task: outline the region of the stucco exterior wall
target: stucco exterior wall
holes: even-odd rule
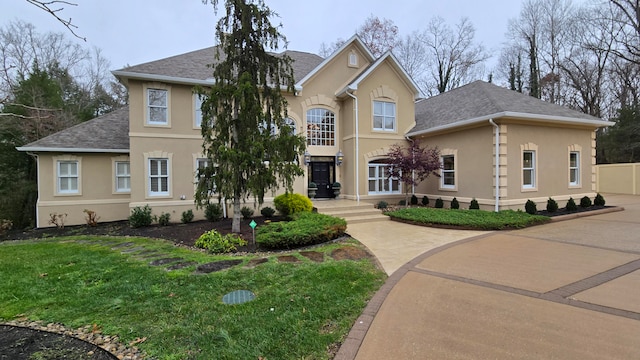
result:
[[[640,163],[626,163],[624,164],[611,164],[597,165],[597,191],[606,193],[625,194],[637,195],[640,194]]]

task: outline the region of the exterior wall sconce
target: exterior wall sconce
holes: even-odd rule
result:
[[[335,162],[337,166],[339,166],[343,163],[344,157],[344,155],[341,150],[339,150],[335,157]]]
[[[311,160],[311,154],[307,151],[305,149],[304,158],[304,163],[307,167],[310,164]]]

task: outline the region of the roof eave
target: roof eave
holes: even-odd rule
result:
[[[16,147],[16,150],[26,152],[59,152],[90,153],[129,153],[131,149],[110,149],[76,148],[68,148],[46,147],[32,147],[24,146],[22,147]]]
[[[506,117],[511,118],[527,120],[548,121],[552,121],[555,123],[574,125],[585,125],[600,128],[614,125],[616,123],[602,120],[581,119],[566,117],[534,114],[506,111],[461,121],[449,124],[438,126],[424,130],[407,133],[406,136],[411,137],[444,131],[467,126],[487,121],[490,119],[497,119]]]
[[[214,80],[210,79],[204,79],[206,80],[188,78],[168,76],[164,75],[153,74],[116,70],[111,72],[114,76],[129,79],[148,80],[182,84],[193,85],[197,85],[210,86],[214,85]]]

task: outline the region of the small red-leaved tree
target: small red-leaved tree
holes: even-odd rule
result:
[[[411,187],[420,183],[431,175],[440,176],[437,170],[441,169],[440,157],[440,153],[437,147],[421,147],[418,140],[410,142],[409,146],[405,148],[397,144],[392,145],[387,155],[389,163],[387,174],[390,178],[393,177],[398,179],[404,184],[405,192],[405,204],[408,204],[409,191]]]

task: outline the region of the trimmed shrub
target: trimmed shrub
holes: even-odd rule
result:
[[[223,235],[215,230],[211,230],[201,235],[196,241],[194,245],[199,248],[205,249],[213,253],[228,253],[237,250],[237,246],[243,246],[247,244],[247,241],[234,234],[229,234]]]
[[[459,209],[460,206],[458,201],[457,198],[454,197],[451,202],[450,207],[452,209]]]
[[[193,221],[194,217],[193,211],[190,209],[189,210],[182,212],[181,218],[181,222],[187,224],[185,223],[189,223]]]
[[[580,207],[585,208],[591,207],[592,206],[592,202],[591,199],[587,196],[585,196],[581,198],[580,203]]]
[[[158,223],[163,226],[166,226],[170,224],[170,213],[165,213],[163,212],[158,218]]]
[[[299,212],[311,212],[313,208],[313,205],[310,199],[304,195],[292,193],[285,193],[274,198],[274,205],[276,208],[282,215],[287,216],[292,215]]]
[[[261,210],[261,215],[265,217],[266,218],[270,218],[274,216],[275,212],[275,211],[273,208],[269,207],[263,207]]]
[[[137,207],[133,208],[129,217],[129,223],[130,227],[135,228],[151,225],[155,218],[152,214],[152,210],[148,204],[143,207]]]
[[[254,212],[254,209],[246,206],[245,206],[241,208],[241,213],[244,219],[249,219],[253,216]]]
[[[470,203],[469,208],[471,210],[478,210],[480,209],[478,201],[474,198],[473,198]]]
[[[442,208],[444,207],[444,203],[442,199],[441,198],[437,198],[435,204],[435,208]]]
[[[550,196],[547,202],[546,210],[550,213],[556,212],[558,209],[559,208],[557,202],[553,199]]]
[[[606,201],[605,200],[603,196],[599,193],[598,193],[594,199],[594,205],[597,206],[605,206]]]
[[[305,212],[300,212],[293,215],[293,220],[288,222],[276,222],[258,227],[256,235],[256,243],[262,247],[272,249],[289,249],[302,246],[317,244],[332,240],[344,235],[346,228],[346,221],[343,219],[319,213]]]
[[[529,199],[525,204],[525,210],[528,214],[533,215],[535,215],[537,212],[537,207],[536,203]]]
[[[406,200],[402,199],[404,200],[400,200],[398,204],[398,205],[402,206],[406,206]]]
[[[413,205],[417,205],[418,203],[418,199],[416,195],[415,194],[411,196],[410,200],[410,204]]]
[[[379,201],[376,206],[378,209],[383,210],[387,209],[388,207],[388,203],[385,201]]]
[[[423,196],[421,202],[421,203],[423,206],[427,206],[429,203],[429,198],[427,196]]]
[[[578,211],[577,210],[577,206],[573,198],[570,197],[566,205],[566,210],[570,212]]]
[[[205,210],[205,218],[210,221],[214,222],[222,220],[223,216],[223,212],[222,205],[220,204],[213,204],[211,203],[206,205]]]

